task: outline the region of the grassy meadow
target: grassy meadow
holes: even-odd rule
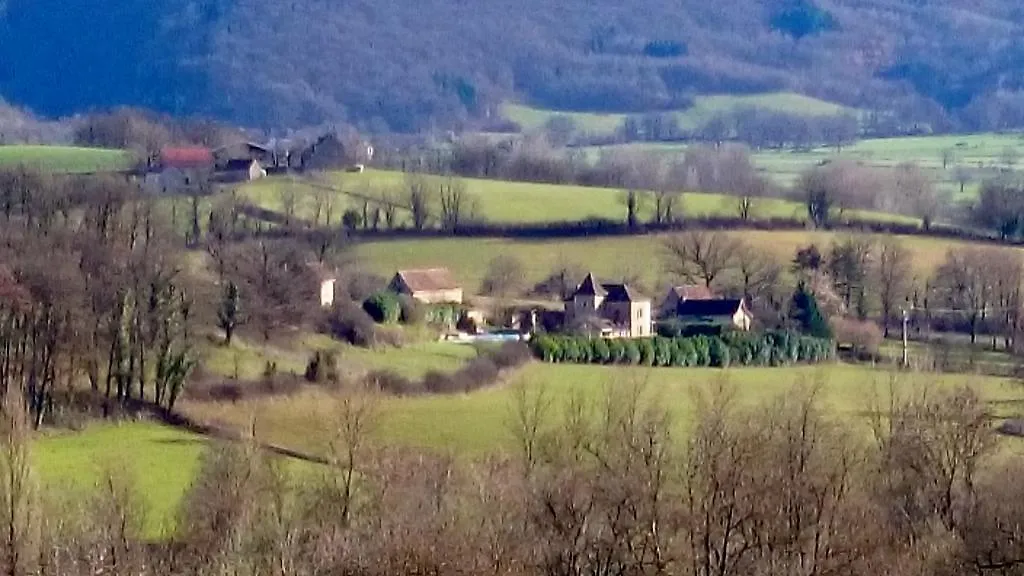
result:
[[[584,220],[590,218],[624,220],[626,214],[623,193],[620,189],[517,182],[468,178],[464,180],[468,192],[477,203],[477,213],[489,222],[518,224]],[[236,193],[262,207],[274,211],[283,211],[286,197],[294,193],[297,217],[312,220],[315,216],[316,189],[298,180],[274,177],[248,183],[237,189]],[[405,173],[393,171],[369,170],[363,173],[346,173],[336,172],[328,174],[333,187],[362,196],[379,197],[386,191],[394,191],[399,198],[405,184]],[[678,212],[685,216],[738,217],[738,207],[735,197],[723,194],[703,193],[685,193]],[[756,219],[781,218],[806,220],[806,209],[802,203],[778,198],[757,199],[751,216]],[[332,223],[337,224],[346,208],[361,208],[361,202],[341,192],[329,193],[334,199]],[[877,212],[851,211],[850,218],[880,221],[916,222],[914,218]],[[641,219],[650,218],[654,208],[649,200],[640,210]],[[399,214],[400,221],[406,222],[408,214]],[[439,183],[441,177],[427,177]]]
[[[27,145],[0,146],[0,166],[24,166],[57,173],[82,173],[102,171],[121,170],[131,167],[133,160],[131,154],[123,150],[59,146]]]
[[[887,372],[859,366],[835,365],[816,367],[728,369],[626,368],[532,363],[510,377],[505,385],[464,395],[451,396],[391,397],[378,399],[375,435],[381,442],[452,451],[457,454],[482,455],[511,448],[512,437],[509,428],[517,385],[526,385],[533,391],[542,390],[557,408],[576,397],[594,406],[605,398],[608,388],[620,388],[641,382],[658,405],[669,409],[680,432],[685,432],[693,417],[693,392],[710,387],[723,379],[734,385],[738,401],[750,407],[767,403],[796,386],[820,386],[819,397],[822,407],[854,426],[866,425],[861,416],[870,409],[873,397],[886,399],[891,376]],[[192,417],[244,428],[255,416],[258,438],[302,450],[324,451],[331,436],[336,407],[329,393],[312,389],[290,397],[246,400],[235,403],[185,403],[181,408]],[[908,394],[922,386],[947,387],[968,382],[977,387],[1001,414],[1014,413],[1022,400],[1022,391],[1016,382],[995,378],[954,375],[903,376],[897,383],[897,389]],[[558,408],[551,416],[558,418]]]
[[[574,264],[610,280],[622,278],[638,278],[643,286],[653,289],[670,281],[664,275],[662,235],[545,240],[481,239],[442,238],[370,242],[357,245],[355,252],[362,266],[373,272],[386,277],[398,269],[441,266],[448,267],[470,293],[478,288],[491,259],[500,254],[513,255],[523,263],[528,282],[535,283],[547,276],[556,265],[564,263]],[[820,231],[767,231],[747,230],[726,232],[732,236],[770,251],[783,261],[790,261],[798,248],[814,243],[824,250],[834,239],[841,238],[843,233]],[[912,236],[900,239],[913,254],[915,273],[923,277],[931,273],[941,262],[950,248],[965,245],[958,241]]]
[[[176,513],[182,497],[198,469],[200,456],[208,442],[203,438],[161,425],[143,422],[117,424],[95,424],[80,432],[44,436],[33,444],[33,464],[43,487],[66,490],[70,493],[84,493],[103,480],[105,474],[111,470],[119,474],[129,474],[148,508],[145,527],[147,534],[154,536],[167,533],[173,526]]]
[[[848,159],[872,167],[891,167],[904,163],[916,163],[943,190],[947,191],[955,198],[970,199],[976,192],[979,182],[999,174],[1002,170],[1015,168],[1024,161],[1024,134],[984,134],[908,137],[861,140],[838,150],[829,146],[805,150],[788,149],[778,150],[755,150],[751,159],[763,173],[781,185],[792,185],[802,172],[826,160],[838,158]],[[685,152],[686,144],[634,143],[619,145],[586,148],[589,157],[595,159],[603,152],[616,149],[637,150],[658,154],[676,155]],[[964,195],[960,194],[959,172],[965,175]]]
[[[845,112],[856,113],[856,111],[830,102],[790,92],[781,92],[751,95],[705,95],[695,97],[693,106],[685,110],[673,112],[683,129],[697,129],[716,115],[741,109],[754,107],[774,111],[813,116],[833,115]],[[542,128],[552,117],[566,117],[572,119],[581,131],[595,135],[612,135],[621,127],[629,114],[604,113],[566,112],[542,109],[520,104],[506,104],[502,109],[502,114],[526,131]]]

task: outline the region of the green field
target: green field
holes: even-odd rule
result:
[[[656,235],[558,240],[465,239],[426,239],[373,242],[358,245],[355,252],[364,267],[387,278],[397,269],[447,266],[470,294],[476,291],[491,259],[500,254],[513,255],[523,263],[529,283],[537,282],[547,276],[557,264],[568,263],[577,265],[611,281],[626,277],[640,278],[643,289],[659,291],[672,280],[664,275],[662,237]],[[815,231],[748,231],[727,232],[732,236],[772,252],[784,263],[791,260],[797,248],[813,243],[825,250],[834,239],[842,237],[842,233]],[[915,236],[900,238],[914,255],[915,272],[922,277],[929,274],[944,258],[947,250],[965,244],[955,241]]]
[[[115,425],[94,425],[82,432],[48,436],[37,441],[33,447],[33,455],[36,471],[43,485],[58,489],[87,492],[102,480],[104,473],[111,470],[121,474],[128,474],[136,483],[139,495],[144,497],[147,507],[146,530],[149,535],[165,534],[172,529],[179,502],[197,470],[200,455],[206,444],[205,439],[157,424],[140,422]]]
[[[520,384],[543,390],[558,405],[575,396],[598,403],[608,386],[622,386],[641,381],[647,385],[659,404],[672,412],[678,429],[684,432],[692,417],[692,390],[706,388],[723,377],[736,386],[740,401],[753,405],[771,400],[796,385],[821,383],[822,406],[855,425],[865,425],[858,415],[868,410],[875,390],[885,397],[890,374],[863,367],[842,365],[769,369],[651,369],[539,364],[535,362],[514,375],[508,385],[459,396],[431,396],[381,399],[376,434],[380,441],[429,448],[443,448],[466,454],[482,454],[508,448],[511,437],[508,426],[513,404],[513,385]],[[188,404],[184,408],[192,417],[244,427],[254,414],[260,423],[261,439],[302,449],[323,450],[329,439],[333,409],[328,393],[311,391],[293,397],[244,401],[236,404]],[[958,375],[940,376],[933,375],[906,377],[900,384],[905,391],[921,385],[942,386],[969,383],[979,387],[987,400],[998,403],[1003,414],[1013,413],[1024,395],[1018,384],[1009,380]]]
[[[745,108],[755,108],[804,115],[833,115],[845,112],[856,113],[856,111],[833,103],[794,93],[784,92],[742,96],[728,95],[697,96],[692,107],[674,113],[683,129],[697,129],[716,115]],[[539,129],[552,118],[560,116],[572,119],[581,131],[594,135],[613,135],[623,124],[629,115],[575,112],[564,112],[542,109],[519,104],[507,104],[501,108],[503,115],[526,131]]]
[[[478,202],[478,214],[488,221],[496,223],[543,223],[559,221],[579,221],[589,218],[624,220],[626,216],[622,189],[502,181],[464,178],[468,193]],[[312,220],[315,215],[316,190],[300,181],[283,178],[269,178],[243,185],[238,191],[241,196],[264,208],[280,212],[284,210],[286,196],[294,193],[296,200],[295,216]],[[399,198],[405,183],[406,174],[399,172],[370,170],[363,173],[332,173],[328,175],[335,188],[365,196],[378,197],[386,190],[398,191]],[[685,193],[676,213],[688,217],[736,217],[738,213],[736,198],[728,195],[704,193]],[[777,198],[755,199],[752,217],[757,219],[778,218],[806,220],[806,209],[801,203]],[[849,218],[916,223],[913,218],[876,212],[850,211]],[[333,224],[339,222],[345,208],[361,208],[358,200],[340,193],[334,193]],[[640,220],[650,219],[654,209],[653,200],[648,198],[641,203]],[[403,223],[407,220],[407,213],[398,215]],[[428,177],[436,183],[440,183],[440,177]]]
[[[826,160],[838,158],[850,159],[866,166],[886,168],[905,163],[916,163],[941,188],[959,197],[958,171],[969,177],[964,188],[966,198],[972,197],[980,181],[998,175],[1003,169],[1013,169],[1024,163],[1024,140],[1024,134],[978,134],[972,135],[925,136],[862,140],[839,150],[824,147],[807,150],[758,150],[753,153],[752,160],[763,173],[782,185],[792,185],[802,172]],[[638,150],[656,154],[677,155],[684,153],[687,146],[682,144],[634,143],[614,146],[591,147],[586,149],[590,158],[596,159],[601,152],[616,149]],[[944,156],[946,165],[943,169]]]
[[[122,150],[57,146],[17,145],[0,146],[0,166],[24,166],[57,173],[80,173],[123,170],[131,167],[133,160],[131,154]]]
[[[207,346],[201,363],[206,371],[219,376],[249,380],[258,379],[263,373],[267,362],[274,362],[279,371],[299,375],[303,374],[311,354],[316,350],[332,350],[338,353],[340,369],[347,374],[357,374],[368,370],[385,367],[390,368],[407,377],[417,378],[431,370],[452,371],[458,368],[463,361],[474,356],[475,352],[470,346],[432,342],[418,342],[407,345],[400,349],[388,348],[375,351],[341,344],[325,336],[309,335],[283,346],[265,345],[236,339],[230,347],[218,345]]]

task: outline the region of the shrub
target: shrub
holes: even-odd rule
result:
[[[727,368],[730,364],[731,357],[730,350],[727,344],[720,338],[715,337],[708,340],[709,344],[708,348],[709,352],[709,364],[714,367]]]
[[[393,395],[404,396],[420,394],[424,392],[422,382],[413,380],[399,374],[392,370],[378,370],[368,374],[366,379],[368,383],[382,392]]]
[[[418,301],[407,295],[403,294],[398,297],[400,312],[400,320],[403,324],[410,325],[418,325],[424,323],[427,315],[423,305]]]
[[[609,342],[602,338],[592,340],[592,352],[591,357],[593,362],[603,364],[608,364],[611,359],[611,352]]]
[[[400,320],[402,311],[400,301],[398,297],[395,293],[388,291],[381,291],[371,296],[364,301],[363,308],[375,322],[382,324],[391,324],[396,323]]]
[[[654,365],[664,367],[673,365],[673,343],[671,339],[658,337],[654,339]]]
[[[695,361],[694,366],[703,367],[709,367],[711,360],[709,339],[705,336],[698,336],[692,339],[695,353]]]
[[[532,342],[531,351],[536,357],[552,362],[645,364],[658,366],[703,367],[711,366],[724,368],[734,365],[784,366],[798,361],[808,363],[828,361],[834,357],[835,347],[833,341],[784,332],[770,332],[762,334],[733,333],[722,336],[703,336],[670,339],[662,337],[639,340],[595,340],[572,336],[540,335]]]
[[[328,382],[336,382],[339,380],[338,355],[337,351],[321,350],[317,350],[312,355],[307,364],[304,376],[308,382],[322,384]]]
[[[832,329],[835,335],[835,339],[838,344],[847,344],[851,346],[858,357],[866,359],[877,357],[879,347],[883,339],[882,331],[875,323],[868,321],[861,321],[844,318],[834,318],[831,323]]]
[[[688,367],[696,365],[696,353],[691,339],[676,339],[673,354],[673,365],[680,367]]]
[[[332,309],[325,319],[321,330],[335,338],[349,343],[356,346],[371,347],[377,343],[377,329],[372,318],[361,308],[351,301],[339,301]]]
[[[531,347],[535,356],[546,362],[556,362],[562,360],[561,340],[549,335],[544,334],[537,337],[532,340]]]
[[[501,369],[517,367],[529,362],[532,357],[528,346],[521,342],[506,342],[496,349],[489,353],[491,360]]]
[[[649,366],[653,365],[655,360],[655,348],[651,339],[644,339],[639,341],[638,346],[640,357],[640,363]]]
[[[565,362],[578,362],[580,358],[579,346],[578,344],[579,340],[575,337],[570,336],[563,342],[562,349],[562,360]]]
[[[463,310],[459,305],[453,304],[437,304],[426,307],[425,314],[425,319],[427,323],[448,326],[454,326],[462,320],[463,316]]]
[[[607,341],[607,343],[609,350],[609,360],[611,363],[618,364],[624,363],[626,359],[626,352],[623,341],[615,339]]]
[[[637,365],[641,360],[641,353],[637,341],[633,340],[623,340],[624,357],[624,361],[631,365]]]

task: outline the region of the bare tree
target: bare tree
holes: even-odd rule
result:
[[[781,281],[782,267],[776,256],[769,251],[743,242],[738,242],[735,251],[734,264],[741,283],[742,295],[752,307],[764,300],[772,300]]]
[[[888,338],[890,326],[901,303],[906,302],[911,292],[913,272],[912,267],[912,254],[898,239],[890,237],[885,239],[879,246],[877,262],[874,268],[874,281],[877,288],[882,311],[883,336]]]
[[[406,192],[407,204],[411,213],[413,227],[417,230],[424,230],[433,216],[433,200],[430,188],[430,183],[426,176],[419,174],[407,174],[406,179]]]
[[[940,201],[939,196],[932,183],[916,164],[906,163],[898,166],[894,169],[895,181],[895,191],[903,201],[906,211],[911,214],[921,219],[923,228],[929,230],[940,208]]]
[[[449,232],[458,230],[460,226],[473,216],[475,198],[469,194],[465,181],[458,178],[448,177],[439,185],[439,196],[440,218],[442,229]]]
[[[525,267],[519,259],[510,255],[499,255],[490,261],[480,288],[482,294],[503,298],[513,295],[522,290],[525,280]]]
[[[643,193],[637,190],[631,188],[624,191],[621,196],[621,201],[626,210],[626,222],[628,230],[636,230],[639,220],[639,213],[642,208],[643,200]]]
[[[380,204],[382,210],[384,223],[388,230],[394,230],[398,224],[397,217],[398,204],[401,196],[400,191],[389,187],[381,190],[381,200]]]
[[[755,206],[755,198],[748,194],[741,194],[736,197],[737,212],[740,219],[744,221],[749,221],[754,212]]]
[[[3,520],[2,524],[3,534],[0,564],[9,575],[16,575],[33,573],[33,564],[38,560],[39,522],[38,495],[33,481],[29,449],[29,425],[28,416],[16,394],[6,394],[3,400],[3,406],[0,412],[0,488],[0,510]]]
[[[942,150],[941,156],[942,166],[943,170],[947,170],[950,164],[955,162],[956,158],[955,151],[950,148],[946,148]]]
[[[710,288],[715,280],[725,271],[734,268],[738,245],[734,239],[724,233],[717,231],[694,230],[668,237],[663,241],[667,271],[690,282],[699,282]]]
[[[298,195],[297,185],[292,179],[281,184],[278,188],[278,203],[285,219],[285,225],[289,226],[292,224],[296,214],[299,194]]]
[[[994,433],[988,422],[990,415],[985,404],[974,390],[968,387],[939,392],[925,388],[910,396],[900,396],[895,385],[890,387],[888,403],[872,409],[874,434],[880,458],[880,498],[895,532],[908,540],[923,537],[932,527],[932,522],[937,521],[947,530],[956,531],[976,499],[976,477],[982,465],[993,453],[995,446]]]
[[[970,170],[958,164],[954,170],[954,180],[958,183],[961,196],[965,191],[965,187],[972,179]]]
[[[930,284],[933,294],[932,300],[950,312],[961,315],[970,326],[971,342],[975,342],[985,316],[986,311],[992,302],[992,279],[988,277],[984,263],[1000,256],[985,248],[971,248],[969,249],[951,249],[946,255],[945,261],[937,268]]]

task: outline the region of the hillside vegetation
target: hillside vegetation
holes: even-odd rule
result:
[[[679,127],[684,130],[697,130],[717,115],[749,108],[756,108],[783,113],[816,116],[825,116],[856,112],[851,109],[834,103],[793,93],[780,92],[754,95],[715,95],[695,97],[692,106],[683,110],[674,112]],[[613,135],[622,128],[629,115],[623,113],[567,112],[533,107],[519,104],[507,104],[501,108],[504,115],[525,130],[540,129],[554,118],[561,117],[571,119],[582,132],[597,136]]]
[[[369,128],[406,131],[429,127],[431,120],[457,125],[470,118],[495,118],[501,103],[512,101],[557,110],[620,112],[686,109],[702,94],[745,94],[793,92],[856,108],[897,115],[909,126],[997,128],[1021,124],[1019,89],[1024,85],[1019,45],[1023,13],[1009,0],[914,2],[895,0],[801,0],[720,2],[649,0],[625,4],[603,0],[488,2],[466,5],[442,0],[379,2],[360,0],[302,0],[270,4],[252,0],[170,1],[158,5],[142,0],[125,0],[113,11],[104,3],[67,3],[56,0],[8,0],[0,9],[0,96],[52,116],[117,104],[139,104],[178,114],[205,113],[253,125],[276,126],[349,120]]]

